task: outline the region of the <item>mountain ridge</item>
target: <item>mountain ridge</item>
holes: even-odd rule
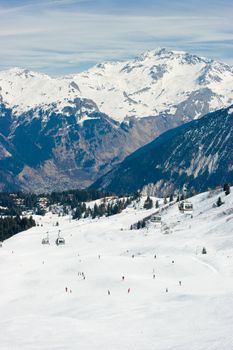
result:
[[[220,183],[233,181],[233,155],[232,151],[233,137],[233,107],[231,106],[225,109],[210,113],[203,117],[168,131],[161,135],[149,144],[144,146],[130,155],[120,164],[93,184],[92,188],[111,191],[117,193],[128,193],[144,189],[142,188],[149,185],[154,188],[154,193],[158,194],[165,190],[169,192],[179,189],[185,184],[191,189],[198,191],[219,185]]]
[[[2,136],[0,140],[0,163],[1,169],[0,188],[5,189],[21,189],[31,191],[50,191],[86,187],[117,165],[128,155],[151,141],[165,131],[201,117],[211,111],[230,105],[233,101],[233,70],[230,66],[183,52],[158,49],[144,53],[132,60],[117,62],[106,62],[97,65],[85,72],[57,78],[52,78],[47,75],[23,69],[16,68],[0,72],[0,132]]]
[[[86,98],[94,101],[100,111],[120,122],[132,117],[141,118],[148,116],[156,116],[160,114],[170,115],[179,112],[179,106],[184,103],[196,93],[203,94],[203,99],[208,106],[209,111],[233,104],[233,90],[227,87],[233,83],[233,67],[217,61],[180,51],[170,51],[163,48],[158,48],[141,54],[134,59],[125,61],[105,62],[98,64],[84,72],[58,77],[51,77],[43,73],[39,73],[19,68],[14,68],[0,72],[0,94],[7,106],[13,109],[17,115],[30,109],[55,103],[58,113],[66,106],[72,106],[75,98]],[[189,119],[193,119],[203,115],[208,111],[202,110],[203,106],[196,107],[192,104],[194,111],[189,110]],[[205,94],[208,89],[209,97]]]

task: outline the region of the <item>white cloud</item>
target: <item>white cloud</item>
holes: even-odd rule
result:
[[[194,52],[198,54],[212,56],[222,60],[231,60],[229,53],[233,53],[232,22],[230,11],[219,16],[160,16],[120,15],[84,13],[77,9],[72,12],[68,9],[60,8],[60,5],[66,5],[74,2],[71,0],[47,1],[36,6],[30,4],[9,9],[0,9],[0,35],[1,55],[0,68],[6,68],[13,66],[20,66],[27,67],[57,74],[79,70],[87,65],[104,60],[130,57],[142,51],[160,46],[165,46]],[[59,6],[54,7],[56,2]],[[5,11],[9,11],[7,16]]]

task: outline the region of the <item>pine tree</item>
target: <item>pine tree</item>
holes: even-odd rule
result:
[[[92,217],[93,219],[97,217],[99,214],[99,210],[97,205],[95,202],[94,208],[92,212]]]
[[[202,254],[207,254],[207,251],[205,247],[203,247],[202,252]]]
[[[146,221],[144,220],[142,220],[141,224],[141,228],[145,228],[146,226]]]
[[[217,203],[216,203],[219,208],[223,203],[221,199],[221,197],[218,197]]]
[[[147,210],[152,208],[153,206],[153,201],[152,200],[148,195],[147,198],[144,203],[144,208],[147,209]]]
[[[75,219],[79,219],[77,220],[81,219],[82,215],[82,211],[80,207],[81,206],[78,206],[75,211],[72,218]]]
[[[99,216],[104,216],[106,212],[106,208],[104,203],[103,203],[101,204],[100,205],[98,210],[99,212]]]
[[[229,195],[230,193],[230,185],[227,183],[225,183],[223,187],[223,191],[224,190],[226,195]]]

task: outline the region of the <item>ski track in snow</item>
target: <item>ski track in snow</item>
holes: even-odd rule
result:
[[[218,270],[210,264],[203,261],[199,259],[195,258],[192,259],[194,260],[205,266],[215,273],[218,273]]]
[[[119,215],[92,220],[88,219],[70,222],[68,217],[59,217],[50,213],[43,217],[36,217],[36,221],[42,225],[19,234],[4,242],[3,246],[0,250],[0,308],[1,350],[100,350],[233,350],[232,324],[233,320],[233,252],[232,237],[233,221],[229,220],[233,203],[233,193],[226,197],[223,192],[211,195],[204,193],[190,199],[194,206],[193,218],[179,213],[176,203],[162,213],[162,221],[171,228],[171,234],[163,234],[159,225],[152,224],[145,230],[128,230],[131,224],[147,216],[156,209],[148,210],[128,208]],[[54,244],[59,228],[66,241],[65,246],[58,247]],[[41,240],[49,230],[51,245],[42,247]],[[220,194],[226,204],[219,208],[212,207]],[[203,247],[207,249],[207,255],[200,254]],[[59,227],[54,226],[55,221],[59,221]]]

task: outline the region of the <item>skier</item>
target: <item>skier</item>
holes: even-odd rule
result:
[[[155,274],[153,274],[153,279],[155,279]]]
[[[123,275],[122,277],[122,281],[124,281],[125,277]]]
[[[154,259],[156,259],[156,253],[154,256]]]
[[[128,288],[128,292],[129,294],[131,290],[129,289],[131,288]]]
[[[108,295],[110,295],[110,290],[108,290]]]
[[[166,294],[168,292],[168,288],[166,288]]]
[[[65,286],[65,291],[68,292],[68,288],[66,287]]]
[[[180,287],[182,283],[181,282],[180,280],[179,283]]]

